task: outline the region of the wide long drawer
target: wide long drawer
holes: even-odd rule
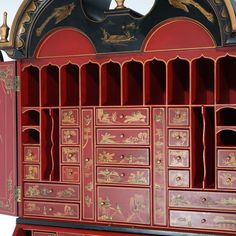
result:
[[[103,125],[103,126],[107,125],[111,126],[112,125],[117,125],[121,126],[129,125],[127,126],[134,125],[149,125],[149,109],[147,108],[98,108],[100,109],[96,109],[96,125]]]
[[[62,200],[79,201],[80,199],[79,185],[65,185],[49,184],[29,183],[25,183],[24,186],[24,197],[29,198],[48,199]]]
[[[149,129],[143,129],[145,128],[141,129],[97,129],[97,144],[108,145],[150,145]]]
[[[203,212],[183,211],[175,211],[171,210],[170,213],[170,226],[174,227],[195,228],[206,229],[230,231],[235,231],[236,229],[236,214],[218,213]]]
[[[29,201],[25,201],[24,204],[24,216],[31,216],[49,218],[58,218],[67,219],[65,218],[72,219],[78,219],[79,217],[79,204],[63,203],[58,203],[52,202],[54,203],[45,202]]]
[[[182,191],[169,191],[169,206],[171,207],[186,208],[195,208],[200,209],[198,208],[207,209],[213,209],[232,210],[236,210],[236,194],[234,193],[222,193],[214,192]]]

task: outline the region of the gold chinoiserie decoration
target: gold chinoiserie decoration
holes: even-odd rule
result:
[[[125,0],[115,0],[117,5],[115,9],[122,9],[126,8],[124,5]]]
[[[4,43],[8,42],[8,38],[7,40],[9,33],[9,28],[7,24],[7,12],[4,12],[3,17],[3,23],[1,27],[0,28],[0,34],[1,40],[0,38],[0,43]]]

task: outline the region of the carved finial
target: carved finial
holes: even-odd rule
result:
[[[3,43],[8,42],[7,37],[8,39],[9,31],[9,27],[7,25],[7,12],[4,12],[3,17],[3,23],[1,27],[0,28],[0,34],[1,40],[0,38],[0,43]]]
[[[125,8],[124,4],[125,0],[115,0],[117,4],[116,8],[114,9],[124,9]]]

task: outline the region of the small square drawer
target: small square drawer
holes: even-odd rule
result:
[[[77,185],[69,185],[71,186],[64,185],[50,184],[46,184],[34,183],[36,184],[30,183],[25,183],[24,186],[24,197],[29,198],[47,199],[62,200],[62,199],[67,200],[71,200],[78,201],[80,197],[79,190],[79,186]]]
[[[80,167],[76,166],[62,166],[62,181],[67,182],[79,182],[80,180]]]
[[[149,129],[97,129],[97,144],[110,145],[149,145],[150,141],[149,134]]]
[[[27,216],[35,216],[49,218],[60,218],[64,220],[65,218],[74,219],[78,219],[79,217],[79,206],[78,204],[64,203],[55,203],[57,202],[49,203],[45,202],[29,201],[24,201],[24,215]]]
[[[62,109],[61,114],[61,125],[64,126],[71,125],[76,126],[74,125],[79,125],[79,118],[78,109]]]
[[[172,150],[168,150],[168,154],[169,166],[172,167],[189,167],[189,150],[176,150],[170,149]]]
[[[133,148],[97,148],[97,164],[101,164],[103,165],[108,164],[112,165],[115,164],[120,165],[118,164],[127,165],[149,165],[149,149],[145,148],[141,149],[142,148],[131,149]]]
[[[168,111],[168,124],[171,126],[188,126],[189,124],[189,112],[188,108],[169,108]]]
[[[172,187],[189,187],[189,171],[185,170],[169,170],[169,186]]]
[[[236,172],[234,171],[218,171],[218,188],[232,189],[236,189]]]
[[[39,180],[40,178],[40,169],[39,165],[24,165],[24,179],[27,180]]]
[[[35,232],[34,231],[33,236],[57,236],[56,233],[42,232]]]
[[[218,167],[229,168],[236,168],[236,150],[229,150],[219,149],[218,152]]]
[[[78,147],[62,147],[62,163],[73,164],[73,163],[76,164],[80,163],[80,148]]]
[[[75,144],[79,144],[79,129],[63,129],[61,130],[62,140],[62,144],[67,145]]]
[[[120,184],[137,185],[149,185],[149,169],[133,168],[124,168],[104,167],[98,167],[97,170],[97,182],[100,183],[111,184],[116,183]]]
[[[134,108],[125,108],[127,109],[121,108],[98,108],[100,109],[96,109],[96,125],[103,125],[103,126],[107,125],[111,126],[112,125],[129,125],[127,126],[134,125],[149,125],[149,109],[147,108],[138,108],[140,109]]]
[[[169,146],[182,147],[188,147],[189,145],[189,130],[181,129],[183,130],[177,129],[169,129]]]
[[[150,224],[151,217],[150,212],[151,208],[150,203],[150,190],[147,188],[116,187],[98,186],[97,191],[98,196],[97,199],[97,220],[101,222],[122,222],[128,224]]]
[[[170,211],[170,226],[174,227],[195,228],[203,229],[222,230],[228,230],[232,232],[235,232],[236,228],[235,221],[236,223],[236,216],[235,214],[219,213],[201,212],[185,211]]]
[[[24,149],[24,162],[37,163],[39,163],[40,153],[40,148],[35,146],[25,146]]]

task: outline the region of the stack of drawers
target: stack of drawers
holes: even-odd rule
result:
[[[129,223],[142,224],[150,224],[150,181],[150,131],[149,108],[129,108],[125,109],[117,108],[100,108],[96,110],[96,161],[97,175],[96,179],[97,191],[97,221],[103,221]]]
[[[190,143],[189,116],[189,112],[188,108],[169,108],[168,111],[168,155],[169,177],[169,187],[175,187],[190,188],[190,182],[189,177],[190,173],[189,169],[190,157]]]
[[[80,201],[80,186],[74,183],[80,183],[80,143],[79,136],[80,138],[79,123],[79,113],[78,109],[71,109],[70,108],[61,110],[60,128],[61,136],[59,148],[61,151],[59,163],[56,171],[56,167],[52,165],[52,170],[59,172],[60,183],[61,182],[66,184],[57,184],[46,181],[39,178],[30,179],[26,179],[27,181],[24,185],[24,215],[27,216],[62,219],[73,219],[75,220],[80,218],[80,211],[78,202]],[[39,149],[37,148],[31,149],[37,161],[43,161],[39,159]],[[28,155],[29,151],[25,147],[25,155]],[[58,156],[45,157],[48,158],[58,158]],[[57,147],[52,146],[52,150]]]

